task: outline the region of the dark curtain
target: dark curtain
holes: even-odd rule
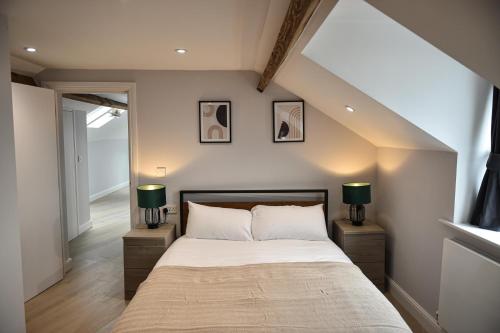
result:
[[[500,231],[500,113],[499,106],[500,102],[499,89],[494,86],[491,132],[491,152],[487,164],[487,169],[482,182],[472,217],[471,223],[481,228]]]

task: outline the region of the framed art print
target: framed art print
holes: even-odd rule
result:
[[[199,135],[200,143],[231,143],[231,101],[199,101]]]
[[[304,101],[273,101],[273,142],[304,142]]]

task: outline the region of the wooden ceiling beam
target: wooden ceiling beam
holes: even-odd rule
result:
[[[20,74],[13,72],[11,72],[11,82],[28,85],[34,86],[38,86],[34,79],[32,77]]]
[[[63,97],[66,98],[78,101],[92,104],[101,106],[105,106],[113,108],[128,110],[128,104],[124,103],[107,98],[95,95],[89,94],[63,94]]]
[[[271,55],[264,71],[260,79],[257,89],[258,91],[263,92],[270,82],[294,45],[304,30],[307,23],[320,2],[320,0],[291,0],[288,10],[283,22],[276,42]]]

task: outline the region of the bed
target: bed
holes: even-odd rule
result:
[[[136,332],[412,332],[397,311],[380,292],[331,240],[276,239],[257,241],[249,241],[189,238],[185,235],[189,212],[185,199],[186,194],[220,195],[221,191],[181,191],[181,237],[165,252],[115,325],[113,331],[117,333]],[[283,199],[262,201],[260,197],[251,201],[231,201],[223,199],[219,196],[217,201],[198,200],[206,206],[250,209],[257,205],[293,205],[305,207],[323,204],[326,217],[328,194],[327,190],[298,190],[289,192],[278,191],[278,195],[304,193],[321,193],[322,199],[305,200],[294,197]],[[224,191],[225,194],[241,194],[247,191]],[[267,190],[250,192],[267,195],[271,192]]]

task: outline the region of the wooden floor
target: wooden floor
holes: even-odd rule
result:
[[[25,304],[27,327],[27,332],[77,332],[102,333],[110,331],[113,323],[126,306],[123,296],[123,261],[121,236],[129,230],[129,203],[128,188],[111,194],[92,203],[91,208],[93,227],[70,242],[70,253],[73,260],[73,269],[67,274],[63,280]]]
[[[397,302],[391,294],[387,293],[385,293],[386,298],[389,300],[400,313],[403,318],[414,333],[427,333],[427,332],[413,316]]]
[[[48,332],[69,333],[73,332],[98,333],[110,332],[112,326],[127,304],[123,298],[123,261],[121,236],[129,230],[129,208],[128,190],[121,190],[92,203],[91,213],[94,227],[70,242],[70,250],[73,261],[73,268],[62,281],[42,293],[25,304],[28,332]],[[385,296],[392,302],[415,333],[426,333],[416,320],[395,301],[390,295]]]

